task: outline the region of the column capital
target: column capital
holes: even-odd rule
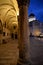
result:
[[[28,6],[30,2],[30,0],[17,0],[18,4],[19,7],[23,5],[27,5]]]

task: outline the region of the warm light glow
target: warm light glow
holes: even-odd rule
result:
[[[19,11],[17,11],[17,16],[19,16]]]
[[[39,36],[40,32],[39,30],[35,30],[34,33],[35,36]]]

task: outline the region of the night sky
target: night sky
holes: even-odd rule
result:
[[[38,21],[43,22],[43,0],[30,0],[30,4],[28,10],[28,15],[30,15],[32,13],[36,16],[37,20],[40,20]]]

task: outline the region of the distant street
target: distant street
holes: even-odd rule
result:
[[[30,60],[32,65],[43,65],[43,38],[31,37],[30,38]]]

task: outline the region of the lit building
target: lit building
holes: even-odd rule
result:
[[[32,35],[39,35],[40,33],[40,23],[36,18],[34,14],[30,14],[29,17],[29,21],[30,33],[32,33]]]

